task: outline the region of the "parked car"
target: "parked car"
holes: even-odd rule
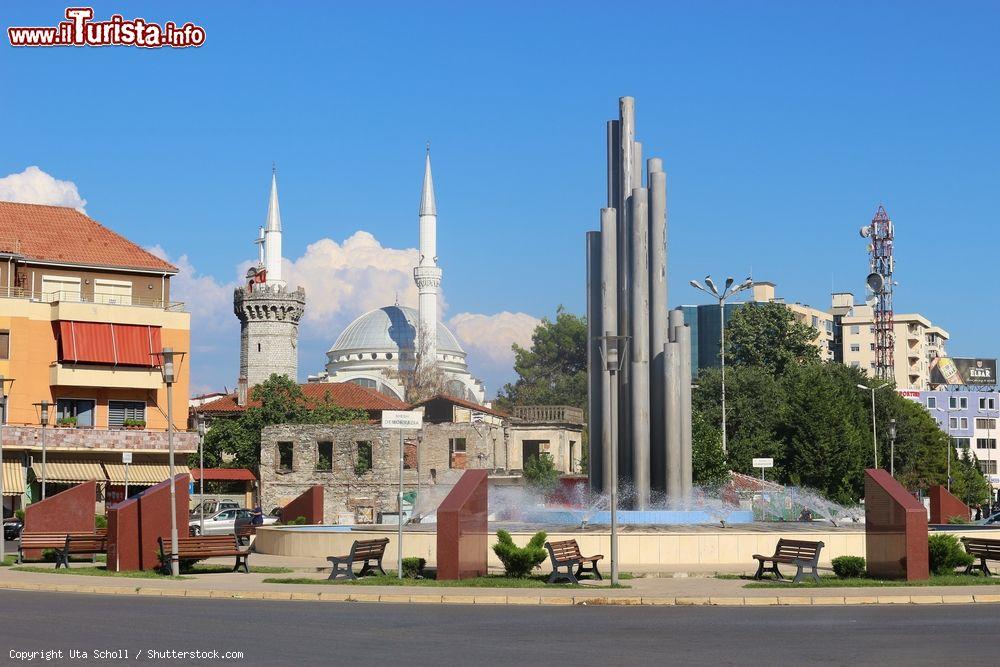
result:
[[[1000,512],[996,512],[980,520],[972,522],[977,525],[989,525],[1000,524]]]
[[[16,517],[11,517],[3,520],[3,539],[10,541],[18,539],[23,528],[23,521]]]
[[[204,506],[204,513],[206,518],[221,511],[229,509],[237,509],[241,507],[236,501],[221,499],[205,499],[189,512],[191,518],[200,517],[201,509]]]
[[[230,508],[218,512],[210,517],[206,515],[204,523],[204,533],[202,533],[199,518],[192,518],[189,523],[189,533],[193,536],[202,535],[221,535],[234,533],[236,521],[247,522],[251,521],[251,510],[244,508]],[[263,525],[272,525],[277,523],[277,517],[264,515],[263,520]]]

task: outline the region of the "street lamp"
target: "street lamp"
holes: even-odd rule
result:
[[[726,422],[725,360],[725,303],[727,299],[742,291],[749,289],[753,286],[753,281],[749,277],[733,289],[734,279],[729,276],[721,293],[717,289],[710,275],[704,278],[707,289],[696,280],[688,281],[691,286],[718,300],[720,315],[720,348],[721,370],[721,398],[722,446],[724,454],[728,453]]]
[[[610,475],[611,480],[610,501],[611,529],[611,546],[610,553],[612,586],[616,586],[618,581],[617,506],[618,480],[618,431],[616,426],[618,405],[616,374],[621,370],[626,361],[629,336],[615,336],[606,330],[604,336],[598,337],[604,368],[609,373],[609,391],[611,410],[609,429],[611,434]]]
[[[46,441],[45,434],[49,419],[48,413],[51,404],[48,400],[45,399],[33,405],[39,409],[39,420],[41,427],[41,437],[42,459],[41,473],[42,477],[41,484],[41,499],[46,500],[46,482],[47,478],[46,467]]]
[[[172,348],[166,347],[159,353],[150,353],[155,357],[161,357],[161,372],[167,388],[167,424],[169,458],[171,541],[170,567],[172,576],[179,576],[179,564],[176,501],[173,431],[172,410],[172,386],[176,378],[175,371],[175,356],[179,364],[185,352],[174,352]]]
[[[199,499],[200,517],[199,526],[200,530],[199,535],[204,535],[204,476],[205,472],[204,465],[204,441],[207,430],[207,425],[203,417],[198,419],[197,423],[197,427],[199,438],[199,467],[200,471],[199,482]]]
[[[950,493],[951,485],[951,467],[952,451],[954,447],[951,435],[951,420],[950,413],[955,412],[959,412],[963,409],[958,407],[952,408],[953,407],[944,408],[936,407],[935,410],[946,414],[945,420],[946,418],[947,447],[948,454],[947,465],[947,489]]]
[[[4,477],[3,468],[3,432],[7,414],[7,400],[8,396],[6,390],[7,382],[12,386],[14,380],[5,378],[0,374],[0,533],[2,533],[3,513],[3,481]],[[5,537],[0,534],[0,565],[5,561]]]
[[[890,444],[891,448],[890,457],[890,473],[893,478],[894,476],[894,445],[897,434],[896,425],[896,419],[890,419],[889,430]]]
[[[875,463],[874,468],[878,470],[879,466],[877,443],[876,417],[875,404],[875,392],[890,386],[892,383],[885,383],[876,387],[871,387],[861,384],[856,385],[859,389],[871,392],[872,419],[874,457]]]

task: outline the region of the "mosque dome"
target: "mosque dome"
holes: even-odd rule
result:
[[[346,354],[394,354],[398,354],[399,350],[413,350],[416,333],[416,328],[419,317],[415,309],[399,306],[387,306],[366,313],[355,320],[343,331],[327,354],[333,359]],[[454,336],[442,323],[437,322],[437,354],[466,356],[464,351]]]

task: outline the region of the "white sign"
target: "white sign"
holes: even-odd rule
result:
[[[383,410],[382,414],[381,427],[388,429],[419,430],[422,426],[423,419],[423,413],[414,411],[397,411]]]
[[[122,460],[123,464],[131,464],[132,462],[132,452],[123,452],[122,455]]]
[[[753,458],[752,463],[753,467],[760,468],[770,468],[774,467],[774,458]]]

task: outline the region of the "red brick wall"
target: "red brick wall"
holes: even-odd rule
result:
[[[437,578],[442,580],[471,578],[484,575],[487,571],[488,529],[488,474],[486,470],[467,470],[462,476],[437,510]]]
[[[931,487],[929,491],[930,501],[930,524],[947,524],[951,517],[958,516],[967,522],[971,516],[969,508],[943,486],[936,485]]]
[[[25,519],[24,532],[95,532],[96,481],[85,482],[40,501],[28,505],[25,511]],[[24,552],[26,558],[40,558],[42,552],[38,550],[29,550]]]
[[[324,487],[320,485],[314,485],[281,509],[281,519],[282,523],[288,523],[300,516],[305,517],[307,525],[321,525],[324,521]]]
[[[927,513],[923,505],[884,470],[865,470],[865,519],[867,572],[870,576],[893,579],[924,580],[929,577],[929,567]]]
[[[116,571],[135,570],[155,570],[159,565],[159,547],[157,538],[162,537],[169,550],[170,526],[170,481],[166,480],[129,499],[109,509],[109,543],[108,568]],[[188,536],[188,474],[178,474],[174,480],[178,537]]]

